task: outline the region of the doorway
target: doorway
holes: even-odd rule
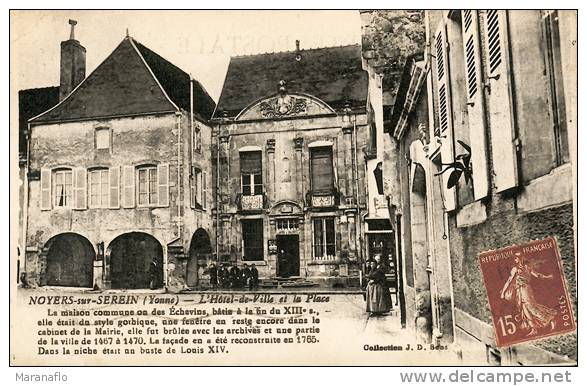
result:
[[[293,276],[299,276],[300,272],[299,245],[299,235],[277,235],[277,249],[278,253],[277,276],[286,278]]]

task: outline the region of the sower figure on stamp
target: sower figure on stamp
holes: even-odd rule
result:
[[[516,251],[514,260],[515,264],[510,273],[509,277],[501,290],[500,297],[508,301],[514,301],[520,316],[522,328],[530,330],[528,336],[537,334],[539,329],[549,326],[552,331],[555,327],[554,320],[557,314],[557,311],[546,306],[539,304],[534,297],[534,293],[530,284],[532,277],[543,279],[551,279],[553,275],[545,275],[534,270],[534,268],[527,262],[525,257],[520,253]]]
[[[391,311],[392,305],[391,296],[386,281],[385,272],[385,268],[382,263],[381,255],[375,255],[375,266],[370,271],[367,276],[369,280],[367,285],[366,300],[366,311],[370,313],[373,317]]]

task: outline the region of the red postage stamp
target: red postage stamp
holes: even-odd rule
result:
[[[491,310],[497,346],[503,347],[576,331],[576,326],[565,280],[562,272],[559,252],[555,237],[551,237],[541,240],[536,240],[529,243],[481,253],[479,259]]]

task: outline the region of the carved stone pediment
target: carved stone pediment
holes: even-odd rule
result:
[[[279,119],[292,117],[328,114],[334,113],[334,110],[324,102],[309,95],[293,93],[279,93],[279,94],[260,100],[245,108],[236,118],[237,121],[247,120],[268,119]]]
[[[292,201],[288,201],[284,200],[277,203],[272,207],[270,211],[270,215],[275,216],[296,216],[303,215],[302,210],[298,203]]]

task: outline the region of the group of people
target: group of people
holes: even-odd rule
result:
[[[370,313],[371,316],[379,316],[392,310],[392,301],[389,288],[385,274],[386,272],[386,268],[382,260],[381,255],[375,255],[374,260],[367,261],[366,276],[368,280],[366,288],[366,311]]]
[[[222,263],[217,267],[215,263],[212,263],[209,268],[210,284],[213,289],[220,288],[234,288],[232,289],[245,288],[252,289],[257,287],[259,282],[259,273],[254,263],[249,267],[245,262],[241,270],[235,262],[231,266]]]

